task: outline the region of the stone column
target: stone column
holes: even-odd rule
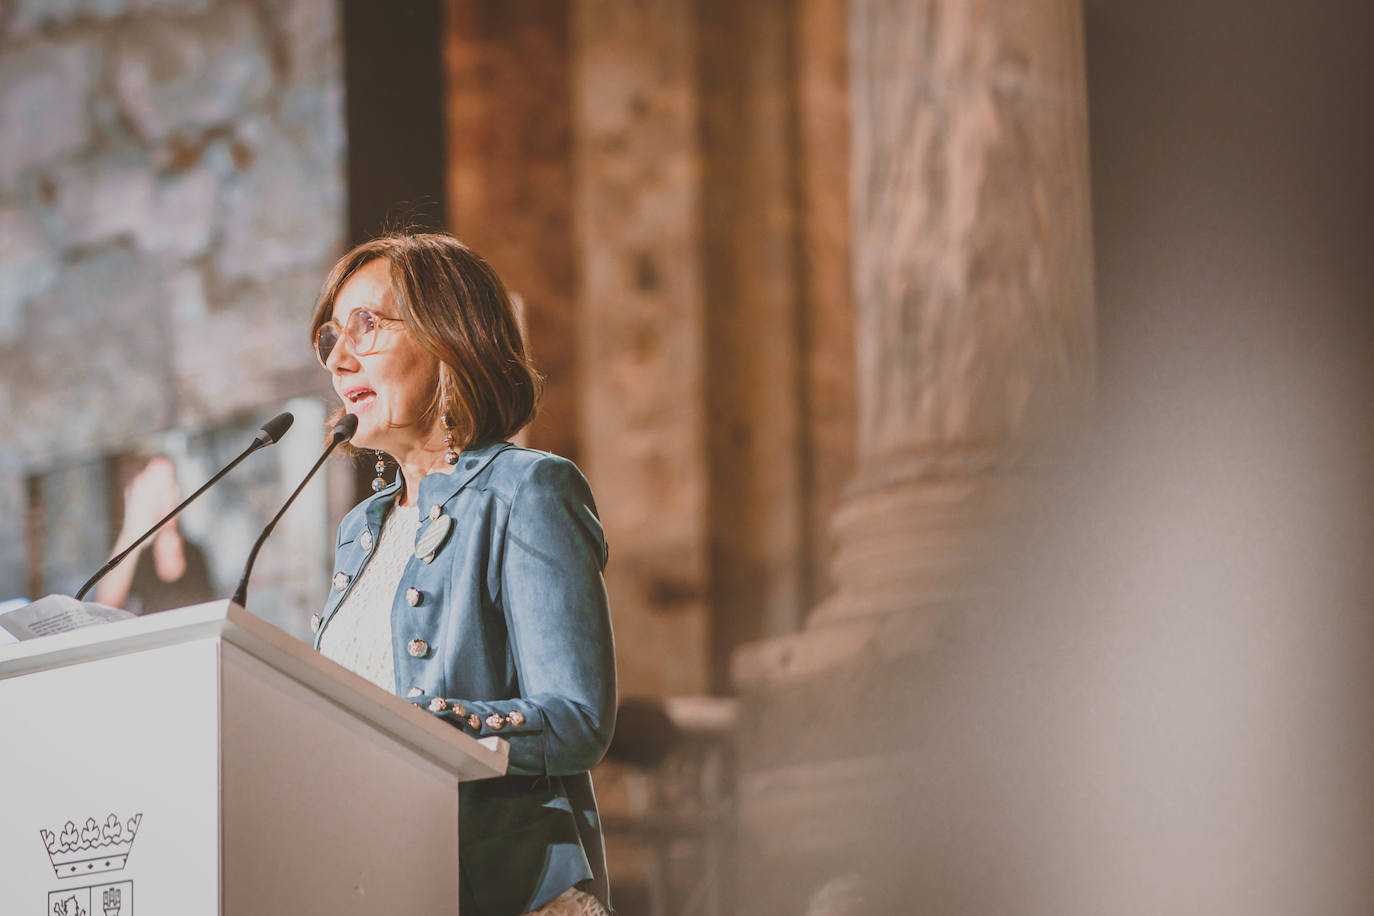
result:
[[[858,397],[857,472],[833,520],[839,545],[831,568],[838,588],[812,612],[806,632],[827,630],[824,640],[795,639],[752,646],[735,659],[739,678],[803,676],[841,661],[882,631],[887,649],[899,653],[926,645],[997,516],[1002,484],[1015,479],[1025,447],[1087,392],[1094,367],[1086,112],[1080,3],[1075,0],[1031,0],[1010,4],[948,0],[853,0],[850,5],[852,159],[851,182]]]
[[[693,5],[687,0],[650,0],[637,4],[584,0],[573,5],[574,235],[579,239],[577,353],[581,462],[596,493],[611,552],[606,581],[615,617],[619,685],[622,696],[694,693],[705,690],[708,676],[707,550],[708,486],[703,282],[701,272],[701,192]]]
[[[855,372],[854,317],[850,258],[851,232],[847,180],[849,169],[849,134],[847,0],[802,0],[798,4],[793,60],[798,101],[796,122],[800,219],[798,268],[802,278],[802,341],[806,380],[803,393],[806,430],[803,435],[806,559],[803,603],[808,609],[834,589],[827,562],[834,552],[834,536],[829,522],[854,468]]]
[[[864,813],[903,792],[904,756],[916,736],[882,700],[891,683],[919,676],[923,655],[937,644],[938,624],[964,586],[1030,444],[1086,394],[1094,368],[1086,113],[1081,0],[852,0],[849,4],[852,240],[857,352],[857,472],[833,518],[838,546],[832,565],[836,591],[815,608],[800,634],[749,645],[735,655],[733,670],[745,699],[741,795],[742,850],[757,849],[759,858],[742,866],[765,874],[799,861],[841,862],[844,844],[863,829]],[[744,905],[780,911],[800,902],[794,897]]]
[[[806,564],[804,476],[808,451],[799,447],[805,432],[803,342],[804,277],[799,271],[798,233],[806,214],[799,190],[793,63],[794,5],[790,0],[697,0],[703,231],[701,258],[705,294],[707,435],[710,469],[709,529],[712,690],[729,690],[729,652],[747,641],[796,631],[807,605],[802,603]]]
[[[579,462],[577,372],[575,338],[578,312],[575,239],[572,232],[573,154],[568,3],[537,2],[493,3],[480,0],[462,0],[444,5],[445,131],[447,139],[446,192],[451,231],[484,255],[523,305],[523,317],[534,360],[548,380],[539,414],[529,433],[529,444]]]

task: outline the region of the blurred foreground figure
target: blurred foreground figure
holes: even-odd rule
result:
[[[1105,423],[1070,447],[1058,473],[1031,492],[1026,514],[948,622],[938,645],[914,669],[904,695],[873,698],[873,708],[894,708],[907,735],[910,794],[886,807],[890,818],[854,860],[876,866],[865,912],[1076,914],[1368,912],[1374,896],[1374,654],[1372,648],[1370,415],[1357,399],[1366,373],[1349,371],[1349,347],[1278,323],[1258,329],[1251,314],[1242,324],[1179,325],[1147,393],[1137,389],[1108,404]],[[1251,339],[1238,347],[1232,334],[1243,325]]]
[[[1049,366],[1082,323],[1052,320],[1064,287],[1036,278],[1077,277],[1078,253],[1058,256],[1040,240],[1077,224],[1052,189],[1017,236],[1017,191],[1069,179],[1077,160],[1019,140],[1067,135],[1044,88],[1006,90],[1020,60],[1046,60],[1046,73],[1071,73],[1070,54],[1021,55],[1078,20],[1077,5],[922,3],[851,2],[851,48],[880,49],[910,32],[901,52],[865,54],[854,66],[856,192],[856,236],[861,446],[895,441],[918,457],[991,445],[999,455],[977,479],[1009,482],[1001,516],[971,512],[969,461],[934,470],[908,488],[946,497],[933,508],[892,498],[896,449],[866,447],[870,504],[836,516],[842,548],[863,543],[837,562],[837,591],[900,563],[917,572],[967,563],[967,574],[897,589],[854,584],[843,615],[823,604],[795,640],[735,657],[745,682],[741,829],[763,853],[740,872],[785,905],[746,911],[827,914],[1368,914],[1374,907],[1374,545],[1374,350],[1371,346],[1368,209],[1361,198],[1369,153],[1365,66],[1354,6],[1256,8],[1242,3],[1090,3],[1089,59],[1099,395],[1092,420],[1066,435],[1036,412],[1000,429],[967,419],[1045,390],[1014,375],[1018,356]],[[982,180],[963,197],[944,192],[973,159],[962,135],[922,148],[922,117],[939,124],[947,123],[994,123],[988,163],[1007,164],[1029,149],[1028,180]],[[942,75],[933,45],[999,61],[983,95],[969,102],[972,80]],[[881,61],[933,62],[935,91],[901,108],[897,68],[863,79]],[[934,175],[918,194],[880,185],[871,176]],[[906,649],[898,623],[930,619],[929,641]],[[912,232],[864,235],[889,210]],[[876,607],[885,612],[862,638],[838,646]],[[883,520],[845,542],[855,518]]]
[[[1373,430],[1368,347],[1356,333],[1364,323],[1296,322],[1254,308],[1164,323],[1142,338],[1151,370],[1105,398],[1099,423],[1032,463],[1055,472],[1033,474],[1023,488],[1020,509],[946,616],[934,644],[877,683],[865,672],[832,683],[837,702],[816,698],[816,746],[887,748],[885,767],[900,774],[901,790],[877,772],[806,839],[811,845],[830,844],[825,856],[774,880],[807,889],[806,914],[1121,914],[1363,914],[1374,905],[1374,612]]]

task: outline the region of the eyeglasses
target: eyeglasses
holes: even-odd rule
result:
[[[380,316],[365,308],[359,308],[350,312],[342,329],[337,321],[331,319],[316,330],[315,349],[320,363],[327,368],[327,362],[341,336],[346,337],[355,355],[366,355],[378,351],[377,338],[379,330],[386,325],[404,326],[404,320]]]

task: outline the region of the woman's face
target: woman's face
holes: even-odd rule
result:
[[[423,349],[402,325],[384,321],[377,333],[374,352],[357,353],[347,335],[341,336],[326,362],[336,392],[348,413],[358,415],[359,425],[351,443],[358,448],[379,449],[399,458],[434,437],[436,423],[421,425],[425,408],[431,403],[438,383],[439,361]],[[335,300],[332,318],[344,328],[352,311],[364,307],[380,318],[400,319],[391,287],[388,261],[376,259],[357,269],[341,288]]]

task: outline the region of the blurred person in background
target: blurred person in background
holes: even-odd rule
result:
[[[175,517],[101,580],[95,594],[96,602],[142,614],[200,603],[212,599],[214,595],[206,559],[198,546],[182,535]],[[159,455],[150,459],[125,488],[123,524],[116,540],[116,551],[144,533],[178,504],[182,498],[174,464],[167,457]]]

